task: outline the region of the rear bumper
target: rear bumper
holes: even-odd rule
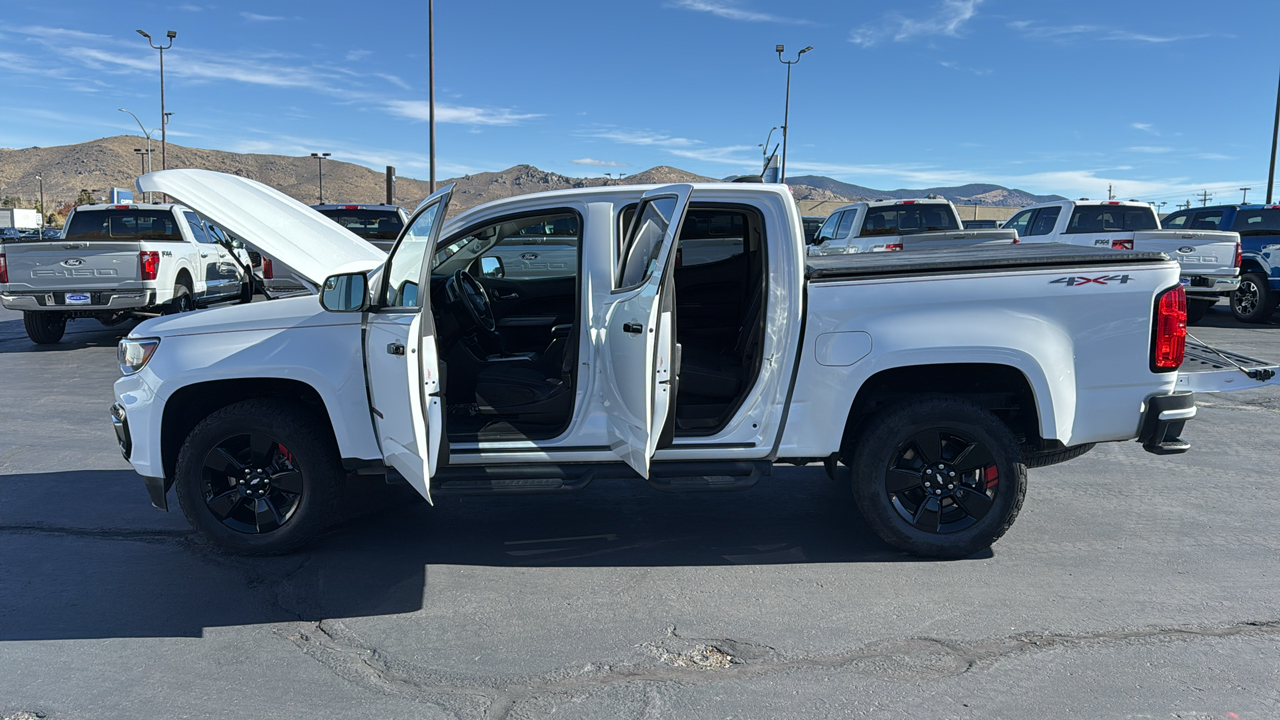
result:
[[[1224,277],[1206,276],[1184,276],[1184,280],[1190,281],[1183,284],[1188,296],[1215,297],[1229,294],[1238,289],[1241,279],[1237,276]]]
[[[1190,449],[1190,444],[1180,438],[1186,423],[1195,417],[1196,409],[1193,392],[1178,392],[1170,395],[1151,397],[1147,403],[1147,408],[1143,416],[1138,440],[1142,443],[1145,450],[1154,454],[1163,455],[1183,453]]]
[[[91,303],[70,305],[66,303],[66,296],[78,292],[73,290],[65,291],[0,293],[0,302],[6,309],[18,311],[110,311],[136,309],[154,306],[154,290],[105,291],[88,291],[84,293],[90,295]]]

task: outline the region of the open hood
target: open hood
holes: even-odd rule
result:
[[[285,263],[299,275],[318,286],[340,267],[374,268],[386,261],[386,253],[304,204],[271,187],[247,178],[207,170],[177,169],[149,173],[138,178],[137,187],[140,192],[157,192],[172,196],[255,248]]]

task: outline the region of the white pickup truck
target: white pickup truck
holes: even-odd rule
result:
[[[322,287],[319,294],[144,321],[122,340],[112,417],[122,453],[144,479],[153,505],[166,510],[171,486],[191,525],[221,547],[240,553],[279,553],[300,547],[331,522],[340,490],[357,491],[364,476],[403,477],[426,499],[445,494],[554,493],[577,489],[600,477],[632,477],[664,491],[741,489],[770,474],[775,462],[824,462],[834,479],[841,462],[849,467],[858,507],[874,531],[896,548],[926,556],[964,556],[989,546],[1009,528],[1024,499],[1027,467],[1068,460],[1097,443],[1138,439],[1154,454],[1184,453],[1183,427],[1196,413],[1191,390],[1254,386],[1263,379],[1211,367],[1192,384],[1179,371],[1185,352],[1185,298],[1176,263],[1164,255],[1045,245],[806,258],[800,213],[785,186],[761,184],[611,186],[530,194],[486,203],[444,222],[451,186],[420,204],[388,256],[288,197],[248,179],[199,170],[169,170],[142,176],[137,188],[177,196],[241,238],[250,238]],[[528,242],[527,227],[551,225],[579,239],[576,261],[559,277],[506,271],[502,247]]]
[[[834,211],[821,226],[808,250],[808,256],[818,256],[903,250],[948,249],[977,245],[1000,245],[1017,244],[1017,232],[1000,229],[964,229],[954,205],[945,199],[928,198],[924,199],[858,202],[843,206]]]
[[[68,319],[93,318],[109,326],[133,316],[186,311],[220,302],[251,300],[254,286],[247,268],[248,255],[243,249],[219,242],[220,235],[210,233],[203,219],[187,207],[170,204],[133,204],[129,205],[85,205],[74,208],[65,225],[63,236],[54,240],[5,244],[0,259],[0,301],[6,309],[22,311],[27,335],[37,344],[55,343],[62,339]]]
[[[1152,205],[1135,201],[1055,201],[1028,206],[1011,217],[1003,227],[1016,230],[1023,243],[1052,242],[1126,250],[1162,252],[1178,260],[1181,266],[1181,281],[1188,294],[1188,323],[1199,322],[1220,297],[1229,295],[1239,287],[1241,262],[1240,237],[1238,233],[1212,230],[1163,230]]]

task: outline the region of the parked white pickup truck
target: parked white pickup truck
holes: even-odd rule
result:
[[[216,303],[232,301],[249,302],[254,288],[246,267],[248,256],[244,250],[220,243],[218,235],[210,234],[202,218],[186,207],[171,204],[79,205],[69,215],[61,238],[49,241],[6,243],[0,258],[0,301],[6,309],[23,311],[25,329],[31,340],[38,344],[57,343],[63,336],[68,319],[93,318],[110,327],[132,316],[186,311]]]
[[[1081,201],[1055,201],[1029,206],[1011,217],[1003,226],[1017,231],[1023,243],[1054,242],[1126,250],[1162,252],[1178,260],[1182,268],[1181,281],[1188,294],[1188,323],[1199,322],[1220,297],[1228,295],[1239,287],[1241,260],[1240,237],[1238,233],[1212,230],[1162,230],[1154,209],[1149,203],[1130,201]]]
[[[808,249],[808,255],[817,256],[902,250],[951,249],[975,245],[1000,245],[1017,244],[1017,232],[1001,229],[965,230],[954,205],[945,199],[929,199],[859,202],[840,207],[827,218]]]
[[[751,487],[778,462],[824,462],[834,478],[839,461],[850,467],[858,508],[882,539],[907,553],[961,557],[988,546],[1009,529],[1024,499],[1026,468],[1071,459],[1096,443],[1137,439],[1153,454],[1184,453],[1183,427],[1197,412],[1183,375],[1185,306],[1176,263],[1161,254],[1044,245],[805,258],[801,214],[785,187],[766,183],[587,188],[525,195],[487,203],[444,222],[451,186],[420,204],[388,256],[288,197],[248,179],[199,170],[168,170],[140,177],[137,188],[178,197],[239,237],[251,239],[323,287],[320,294],[145,321],[122,340],[112,416],[121,450],[144,480],[153,504],[165,510],[171,486],[191,524],[221,547],[244,553],[284,552],[300,546],[331,522],[340,489],[366,475],[400,475],[422,495],[565,492],[603,476],[642,478],[659,490],[724,490]],[[528,241],[527,227],[542,225],[579,238],[576,262],[560,277],[507,274],[501,249]],[[1213,368],[1189,387],[1211,391],[1223,371]],[[1232,368],[1229,383],[1257,385]]]

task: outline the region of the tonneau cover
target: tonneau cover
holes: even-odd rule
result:
[[[1055,243],[1037,243],[1011,246],[980,246],[931,250],[865,253],[810,257],[806,259],[806,278],[815,281],[864,277],[933,274],[1026,268],[1074,267],[1095,265],[1114,266],[1142,263],[1169,262],[1170,258],[1165,253],[1114,250]]]

